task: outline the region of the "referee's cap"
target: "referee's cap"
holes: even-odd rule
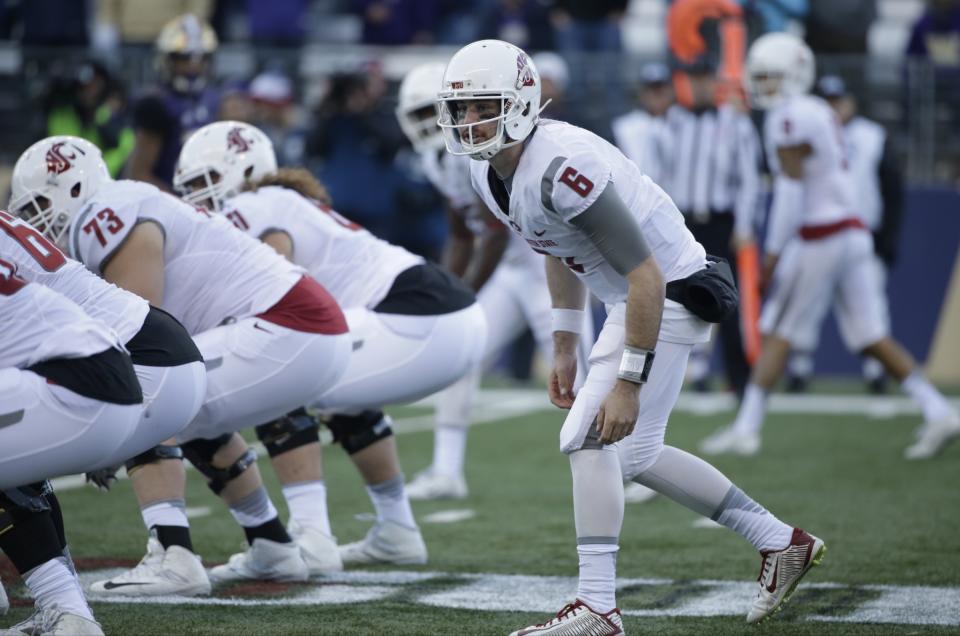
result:
[[[652,62],[642,65],[640,72],[640,78],[641,82],[644,86],[659,85],[665,84],[671,82],[671,74],[667,65],[659,62]]]
[[[840,77],[836,75],[826,75],[821,77],[817,84],[817,92],[823,97],[827,99],[833,99],[845,97],[848,93],[847,87],[845,81]]]

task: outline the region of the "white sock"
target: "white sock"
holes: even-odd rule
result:
[[[144,524],[148,530],[155,526],[172,526],[189,527],[189,522],[186,513],[185,500],[181,498],[164,500],[151,503],[141,509],[141,513]]]
[[[733,484],[717,512],[712,518],[719,523],[731,529],[746,539],[759,551],[777,551],[789,546],[793,531],[792,527],[782,522]]]
[[[866,357],[863,362],[862,367],[862,376],[868,381],[873,381],[883,377],[885,373],[883,366],[876,358]]]
[[[40,608],[50,607],[56,604],[66,612],[78,615],[89,620],[95,620],[84,596],[80,583],[75,574],[71,571],[62,557],[58,557],[50,560],[31,570],[24,577],[24,581]]]
[[[323,480],[303,482],[282,486],[282,492],[288,506],[291,521],[295,521],[302,527],[309,527],[317,529],[332,537],[332,532],[328,515],[326,486]]]
[[[278,517],[278,512],[269,497],[264,486],[260,487],[240,500],[229,503],[230,513],[243,528],[254,528],[262,525]]]
[[[464,461],[468,430],[466,427],[438,425],[435,431],[433,470],[434,474],[439,474],[456,477],[462,477],[464,473]]]
[[[732,429],[742,435],[758,434],[762,428],[766,409],[767,393],[755,383],[751,382],[746,387],[742,403]]]
[[[742,536],[759,550],[780,550],[789,543],[793,528],[783,523],[741,491],[722,473],[709,463],[689,453],[671,446],[665,446],[657,460],[652,466],[634,479],[694,511],[726,526]]]
[[[367,486],[367,491],[376,511],[378,521],[389,521],[413,529],[417,528],[409,501],[405,492],[404,478],[401,474],[391,479],[381,483]]]
[[[812,353],[803,351],[796,351],[791,354],[788,363],[788,368],[791,374],[798,377],[807,378],[812,375],[814,368],[814,358]]]
[[[618,547],[613,545],[588,544],[578,546],[579,564],[579,573],[577,598],[585,603],[597,613],[604,614],[610,611],[616,607],[615,587],[616,573],[616,559]]]
[[[915,369],[902,382],[903,389],[921,408],[925,421],[933,421],[950,417],[955,412],[943,396],[924,376],[919,370]]]
[[[615,592],[615,560],[624,511],[622,476],[618,456],[614,447],[608,446],[601,449],[578,450],[570,454],[575,522],[580,569],[577,597],[599,613],[605,613],[616,607]]]

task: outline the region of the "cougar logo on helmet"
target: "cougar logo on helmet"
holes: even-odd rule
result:
[[[66,155],[61,149],[67,142],[57,142],[47,152],[45,157],[47,166],[48,173],[56,175],[62,174],[71,168],[71,160],[76,159],[76,154]],[[80,151],[76,147],[75,150]]]
[[[535,85],[533,74],[530,68],[529,59],[522,51],[517,58],[517,87],[518,89]]]
[[[227,134],[227,149],[239,153],[249,152],[250,146],[254,143],[253,140],[247,140],[242,135],[242,129],[239,127],[234,127],[229,130]]]

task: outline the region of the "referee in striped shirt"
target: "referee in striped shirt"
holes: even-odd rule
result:
[[[684,69],[689,75],[693,101],[689,108],[676,103],[667,113],[667,125],[671,150],[662,185],[684,215],[689,228],[708,253],[728,259],[736,275],[736,251],[753,240],[754,222],[759,206],[761,150],[757,132],[749,116],[730,103],[716,105],[718,83],[716,62],[708,55]],[[719,325],[727,378],[739,396],[743,393],[750,371],[744,352],[739,312]]]

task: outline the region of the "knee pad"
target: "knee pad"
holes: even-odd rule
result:
[[[332,433],[335,442],[339,442],[346,452],[351,455],[356,453],[372,445],[378,441],[389,437],[393,435],[390,418],[381,411],[365,411],[356,415],[334,415],[325,423]]]
[[[272,422],[260,425],[255,428],[258,439],[264,444],[271,458],[306,445],[319,442],[319,421],[313,416],[307,413],[302,407]]]
[[[183,452],[179,446],[172,446],[158,445],[145,451],[126,461],[125,466],[128,474],[142,466],[164,460],[182,460],[184,456]]]
[[[256,462],[257,454],[253,449],[248,449],[228,467],[224,468],[215,467],[212,463],[213,456],[231,440],[232,432],[213,439],[196,439],[182,445],[184,455],[208,480],[208,486],[215,494],[219,494],[227,486],[229,482],[238,477],[252,465]]]

